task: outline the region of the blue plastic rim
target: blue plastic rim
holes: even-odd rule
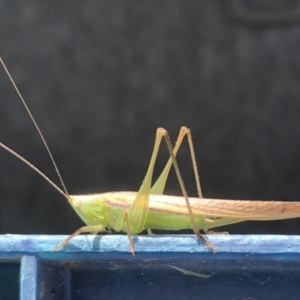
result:
[[[248,235],[210,235],[209,239],[218,251],[214,254],[192,235],[176,235],[134,236],[136,255],[131,256],[126,235],[112,235],[101,236],[85,235],[76,237],[60,251],[53,253],[53,248],[67,236],[26,235],[1,235],[0,240],[0,299],[140,299],[282,299],[298,299],[300,294],[300,236]]]

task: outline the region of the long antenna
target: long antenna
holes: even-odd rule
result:
[[[13,85],[22,102],[26,109],[36,128],[44,144],[49,155],[56,172],[62,185],[64,192],[65,190],[64,196],[69,196],[65,185],[61,175],[53,157],[48,145],[35,120],[25,101],[20,92],[11,75],[3,61],[1,57],[0,56],[0,61],[11,82]],[[49,182],[53,185],[61,192],[62,192],[50,179],[30,163],[24,159],[19,155],[12,150],[5,146],[5,145],[1,144],[2,147],[13,154],[24,162],[36,171],[41,175]]]
[[[4,148],[6,150],[19,159],[26,164],[40,175],[48,182],[59,192],[65,197],[68,199],[68,194],[65,193],[55,184],[42,172],[32,164],[20,155],[7,146],[0,142],[0,147]]]

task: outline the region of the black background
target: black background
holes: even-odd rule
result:
[[[203,1],[167,1],[101,0],[64,2],[63,1],[1,1],[0,6],[0,53],[28,104],[48,142],[70,193],[77,194],[138,189],[143,179],[152,150],[156,127],[166,127],[174,140],[180,127],[186,125],[192,130],[204,196],[234,199],[266,199],[300,201],[300,37],[300,22],[266,24],[241,22],[232,17],[230,6],[234,1],[211,0]],[[21,233],[69,234],[83,224],[62,196],[35,173],[5,151],[0,151],[0,232],[5,233]],[[0,140],[20,153],[58,183],[54,170],[38,135],[4,71],[0,69]],[[249,222],[226,227],[232,233],[300,233],[300,221],[296,219],[280,222]],[[178,154],[179,163],[189,195],[194,197],[196,193],[187,145]],[[172,171],[166,193],[180,195],[177,181]],[[167,159],[167,152],[164,144],[157,163],[157,176]]]

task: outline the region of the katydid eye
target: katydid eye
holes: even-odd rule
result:
[[[75,201],[74,199],[73,206],[78,208],[79,207],[81,206],[82,202],[80,199],[76,199]]]

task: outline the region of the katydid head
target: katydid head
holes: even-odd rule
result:
[[[97,225],[102,224],[105,226],[108,222],[108,212],[106,203],[107,201],[107,193],[105,194],[99,194],[77,195],[69,195],[68,198],[69,203],[82,220],[88,225]]]

